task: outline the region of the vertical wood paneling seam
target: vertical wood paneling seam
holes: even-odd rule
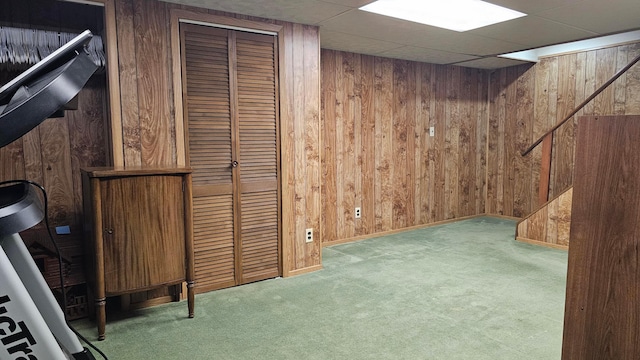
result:
[[[416,62],[409,62],[407,69],[407,95],[406,100],[407,104],[406,109],[407,124],[406,131],[407,164],[406,191],[406,215],[405,226],[411,226],[416,225],[415,221],[416,217],[415,207],[416,199],[415,185],[416,173],[415,169],[416,153],[415,137],[416,119],[416,99],[415,95],[416,91]]]
[[[167,13],[167,3],[147,0],[136,0],[136,7],[134,7],[134,13],[137,67],[138,77],[137,76],[138,92],[142,165],[172,165],[174,154],[170,153],[174,147],[171,134],[169,112],[169,80],[172,76],[168,74],[167,61],[166,36],[157,36],[161,29],[165,29]]]
[[[321,58],[322,62],[321,75],[322,73],[322,86],[323,106],[322,110],[323,140],[322,152],[323,176],[322,186],[323,190],[322,196],[323,208],[322,214],[323,242],[337,240],[336,202],[335,200],[336,192],[336,155],[335,151],[336,145],[335,118],[336,120],[335,106],[336,102],[335,87],[336,78],[335,51],[331,50],[323,50]]]
[[[362,85],[363,133],[363,169],[364,179],[362,196],[363,200],[362,207],[362,219],[364,226],[363,231],[367,234],[375,232],[375,166],[375,108],[374,104],[375,98],[374,82],[375,70],[373,57],[364,55],[361,60],[362,66],[363,81]]]
[[[116,14],[118,18],[119,73],[121,90],[120,95],[122,122],[123,162],[123,166],[142,166],[142,143],[141,139],[140,108],[138,85],[138,64],[136,35],[137,31],[136,16],[136,6],[140,6],[140,0],[117,0],[119,4]]]
[[[318,187],[316,191],[316,214],[314,214],[317,223],[316,226],[319,233],[317,237],[314,241],[314,246],[317,252],[317,258],[312,265],[322,265],[322,241],[324,237],[321,224],[322,204],[322,195],[321,191],[322,177],[322,171],[321,167],[322,161],[322,154],[321,150],[323,147],[322,135],[320,131],[322,121],[320,111],[320,98],[322,89],[321,82],[321,67],[320,63],[321,59],[321,48],[319,28],[314,26],[315,44],[315,58],[316,64],[314,76],[316,83],[316,90],[317,98],[315,99],[316,105],[317,123],[316,127],[317,131],[315,135],[317,140],[317,159],[316,168],[314,173]]]
[[[317,40],[317,28],[306,25],[302,28],[303,50],[303,61],[305,87],[304,110],[305,122],[304,131],[305,135],[304,139],[305,143],[305,184],[307,202],[305,204],[305,214],[308,226],[314,229],[314,242],[306,247],[304,268],[320,264],[317,260],[320,255],[321,229],[320,224],[321,205],[320,192],[320,150],[321,142],[319,134],[320,122],[319,106],[320,90],[319,65],[320,56],[319,44]]]
[[[98,0],[103,2],[104,6],[104,15],[106,38],[107,74],[107,85],[109,89],[109,94],[108,98],[109,104],[110,133],[109,140],[111,143],[109,147],[111,163],[115,166],[124,166],[124,153],[122,128],[122,120],[120,96],[120,81],[118,67],[118,57],[117,24],[115,4],[115,0]]]
[[[305,164],[304,127],[305,119],[303,105],[304,95],[304,75],[303,70],[304,66],[303,47],[303,25],[297,24],[293,24],[292,55],[293,101],[293,131],[294,189],[295,196],[294,201],[294,217],[295,228],[293,240],[295,244],[295,249],[294,266],[296,269],[304,267],[306,252],[304,241],[304,236],[307,220],[306,214],[301,210],[306,208],[306,179],[304,179]]]
[[[296,269],[294,257],[295,253],[295,218],[294,209],[295,189],[293,188],[295,184],[295,168],[292,159],[293,148],[292,147],[295,140],[293,129],[294,116],[292,111],[293,99],[292,87],[293,53],[292,44],[293,30],[291,24],[287,24],[283,29],[279,37],[280,45],[280,68],[281,88],[280,86],[281,100],[281,159],[282,185],[282,222],[283,266],[283,276],[289,276],[290,272]]]
[[[487,70],[480,75],[483,80],[479,86],[481,110],[479,121],[484,123],[484,141],[485,145],[484,150],[484,156],[480,155],[480,159],[479,163],[485,168],[484,176],[482,182],[481,196],[482,202],[481,207],[477,208],[477,213],[486,213],[487,205],[488,177],[486,176],[488,167],[488,122],[489,118],[488,114],[489,100],[490,95],[489,90],[489,79],[490,75]],[[483,134],[482,132],[478,132],[478,136],[482,138]],[[486,87],[481,86],[484,83]]]
[[[488,212],[488,183],[493,180],[489,178],[489,166],[490,150],[489,146],[490,142],[490,122],[491,104],[490,99],[492,95],[491,88],[491,78],[495,76],[495,72],[500,70],[495,70],[487,74],[486,91],[487,96],[486,103],[485,122],[486,138],[485,145],[486,161],[484,174],[485,180],[484,188],[485,206],[485,212]]]
[[[188,149],[186,147],[186,133],[184,127],[184,115],[183,100],[185,96],[185,90],[182,85],[183,69],[181,55],[181,44],[179,31],[180,29],[180,21],[175,11],[171,11],[169,16],[170,18],[170,39],[173,83],[172,83],[174,106],[175,137],[176,147],[176,162],[177,166],[185,166]]]
[[[350,209],[353,213],[356,207],[362,207],[363,201],[362,192],[363,186],[362,182],[363,164],[362,131],[363,120],[362,115],[362,55],[358,54],[354,59],[353,67],[354,71],[354,107],[353,111],[354,135],[354,160],[355,164],[354,185],[354,208]],[[362,218],[356,220],[354,212],[354,234],[358,235],[362,233]]]
[[[345,103],[344,99],[345,87],[345,79],[343,65],[344,52],[336,52],[334,59],[334,65],[336,70],[335,89],[335,111],[334,115],[335,133],[335,156],[334,160],[336,164],[336,170],[335,174],[336,182],[336,201],[335,208],[331,210],[335,213],[336,219],[336,234],[338,239],[345,238],[345,228],[346,230],[344,211],[344,169],[343,163],[344,157],[344,128],[345,118],[344,111]]]
[[[414,177],[413,189],[414,195],[414,206],[413,210],[414,216],[414,221],[412,225],[422,224],[422,198],[423,196],[421,187],[423,158],[422,157],[424,126],[422,119],[422,72],[423,68],[421,63],[416,63],[414,73],[414,94],[413,98],[414,104],[414,133],[410,135],[414,137],[415,154],[413,167],[415,176]]]

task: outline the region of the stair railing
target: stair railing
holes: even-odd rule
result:
[[[631,61],[631,62],[621,69],[610,79],[601,86],[591,95],[587,98],[564,118],[549,130],[520,154],[526,156],[542,142],[542,154],[541,163],[540,180],[538,200],[540,205],[548,202],[550,175],[552,158],[553,136],[554,132],[569,120],[580,110],[585,106],[640,60],[640,54]]]

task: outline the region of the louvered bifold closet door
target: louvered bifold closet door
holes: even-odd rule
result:
[[[277,45],[275,36],[235,32],[237,109],[239,168],[241,220],[240,218],[240,282],[245,283],[275,277],[281,273],[279,263],[279,186],[278,171],[279,165],[277,81]]]
[[[279,276],[281,272],[280,249],[280,212],[278,120],[277,45],[275,36],[249,33],[181,23],[182,61],[185,117],[187,133],[189,165],[193,168],[194,242],[196,273],[196,292],[202,292]]]
[[[195,288],[198,293],[236,285],[234,229],[234,209],[232,167],[232,110],[230,104],[229,48],[228,31],[196,25],[181,24],[181,33],[183,85],[184,92],[183,97],[187,134],[189,163],[193,170],[193,212],[194,234]]]

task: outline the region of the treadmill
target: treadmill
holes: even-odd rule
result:
[[[0,186],[0,359],[49,359],[53,360],[74,359],[95,359],[91,352],[82,345],[65,320],[64,314],[18,233],[38,224],[44,217],[43,204],[37,192],[38,188],[26,181],[17,180],[4,182]],[[63,107],[76,96],[97,68],[85,47],[93,36],[88,29],[15,78],[0,89],[0,148],[18,139]]]

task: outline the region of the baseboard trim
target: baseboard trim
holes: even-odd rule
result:
[[[284,274],[283,275],[284,278],[289,277],[295,276],[308,273],[317,271],[323,269],[323,267],[320,263],[320,265],[316,265],[304,268],[289,271]]]
[[[557,249],[564,250],[568,250],[568,246],[544,242],[537,240],[530,239],[521,237],[516,237],[516,240],[521,242],[539,246],[547,247]]]
[[[523,219],[521,217],[507,216],[508,215],[495,214],[485,213],[483,216],[498,218],[510,220],[519,221]]]
[[[325,247],[347,243],[360,241],[383,236],[391,235],[407,231],[421,229],[445,224],[454,222],[476,218],[481,217],[499,217],[494,215],[486,214],[480,214],[478,215],[474,215],[450,219],[438,221],[432,223],[413,226],[404,228],[385,231],[371,234],[358,236],[349,238],[336,240],[328,242],[323,242],[322,246]]]

